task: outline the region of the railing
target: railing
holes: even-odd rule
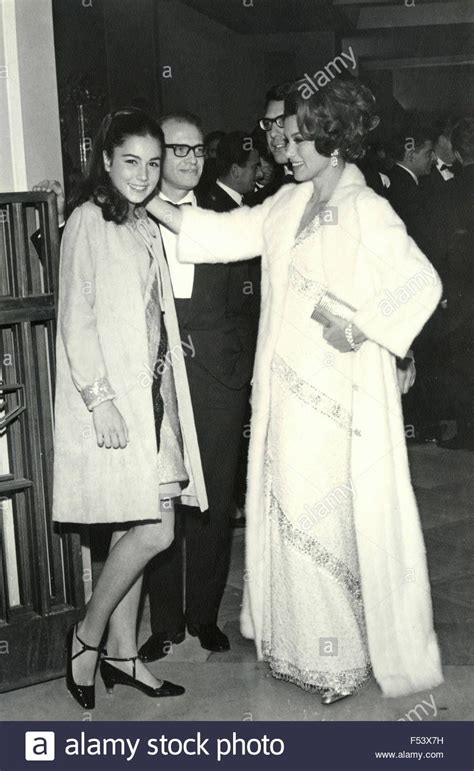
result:
[[[55,195],[42,193],[0,194],[0,514],[0,573],[3,579],[0,592],[0,643],[7,643],[9,656],[0,655],[0,691],[60,675],[63,665],[60,647],[64,630],[84,601],[79,537],[56,530],[52,523],[53,413],[55,354],[55,334],[59,241]],[[30,236],[35,230],[37,234],[34,246]]]

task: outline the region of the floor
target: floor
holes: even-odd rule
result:
[[[271,677],[266,665],[256,662],[253,644],[240,636],[238,621],[243,581],[244,532],[235,530],[231,568],[219,620],[220,625],[230,637],[231,649],[228,653],[210,655],[201,648],[196,638],[188,638],[165,659],[150,666],[158,676],[186,685],[186,695],[175,699],[152,700],[133,690],[118,686],[113,696],[107,695],[98,677],[97,702],[94,713],[84,713],[66,693],[63,678],[5,694],[0,697],[0,719],[5,720],[176,720],[384,720],[472,720],[474,716],[474,568],[473,551],[474,453],[441,450],[431,444],[410,448],[412,474],[424,528],[432,588],[435,624],[441,646],[445,683],[434,690],[396,699],[384,699],[374,681],[356,696],[327,707],[321,706],[318,697]],[[146,604],[140,630],[140,642],[147,638],[149,631],[148,608]]]

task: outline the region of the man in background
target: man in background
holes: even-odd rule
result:
[[[457,433],[453,439],[439,442],[439,446],[452,450],[461,449],[474,451],[474,262],[473,255],[474,233],[474,117],[462,119],[452,131],[452,144],[457,160],[462,163],[463,169],[461,174],[456,174],[452,182],[452,196],[453,206],[450,216],[445,222],[449,235],[445,289],[447,300],[447,318],[449,353],[449,370],[454,404]]]
[[[290,81],[273,87],[267,92],[265,102],[264,115],[259,121],[259,129],[264,132],[268,148],[273,157],[279,171],[270,183],[254,193],[247,196],[245,202],[251,206],[257,205],[278,191],[283,184],[294,181],[293,175],[289,165],[286,153],[286,141],[284,131],[284,102],[293,85]]]
[[[419,181],[430,174],[434,160],[432,129],[414,120],[403,129],[393,140],[392,147],[396,163],[389,172],[390,186],[387,193],[389,202],[404,222],[409,234],[431,261],[430,247],[432,243],[431,232],[425,198]],[[417,376],[414,386],[404,400],[404,409],[407,439],[419,442],[441,440],[440,420],[448,416],[443,415],[442,396],[443,392],[439,327],[443,322],[443,311],[440,307],[426,325],[414,343],[413,348],[416,362]]]
[[[395,159],[395,163],[389,173],[390,185],[388,192],[388,199],[392,206],[405,224],[409,235],[415,240],[422,251],[426,252],[427,235],[426,226],[426,213],[423,209],[424,199],[420,186],[420,179],[430,174],[434,159],[433,141],[431,129],[413,122],[397,135],[393,141],[393,152]]]

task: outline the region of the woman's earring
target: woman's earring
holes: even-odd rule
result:
[[[339,151],[340,150],[336,149],[331,153],[331,166],[336,167],[338,164],[338,159]]]

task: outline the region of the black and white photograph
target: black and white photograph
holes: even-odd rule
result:
[[[84,726],[80,745],[65,745],[73,768],[102,753],[105,768],[155,768],[174,752],[157,742],[140,765],[139,752],[117,762],[87,734],[93,724],[151,723],[184,724],[197,742],[193,723],[227,721],[251,736],[252,724],[279,725],[310,723],[323,734],[330,723],[405,723],[412,738],[424,730],[439,742],[367,745],[367,765],[325,765],[316,752],[300,769],[473,769],[450,760],[441,740],[446,723],[470,723],[474,714],[474,7],[470,0],[0,0],[0,721]],[[216,744],[221,768],[285,768],[283,740],[260,734],[246,744]],[[45,735],[25,742],[25,760],[54,760]]]

